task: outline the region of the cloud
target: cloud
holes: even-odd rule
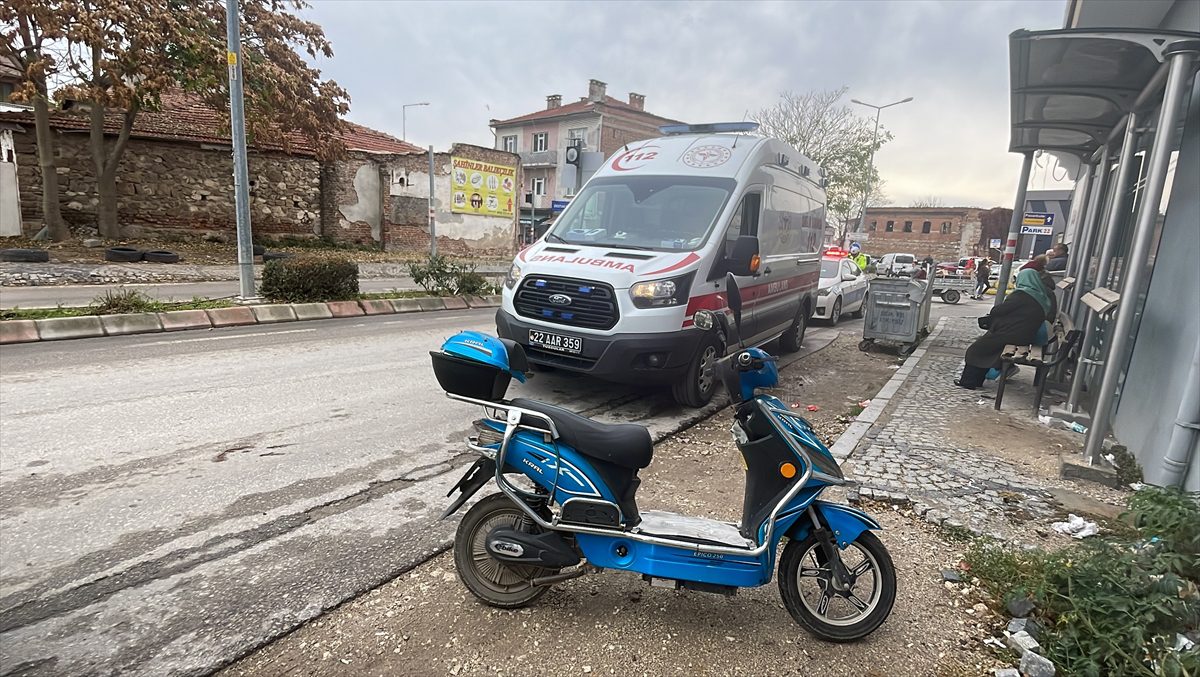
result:
[[[318,0],[304,14],[324,27],[337,55],[319,66],[352,93],[352,120],[401,136],[401,105],[428,100],[430,107],[408,109],[407,140],[444,149],[456,141],[492,146],[489,118],[509,118],[543,108],[547,94],[562,94],[566,103],[585,95],[590,77],[609,82],[608,93],[621,99],[632,90],[647,95],[647,109],[663,116],[690,121],[736,120],[775,101],[780,92],[850,87],[850,96],[877,104],[914,96],[915,101],[883,111],[880,123],[896,136],[875,157],[892,201],[902,205],[921,195],[940,195],[946,204],[993,206],[1011,202],[1021,158],[1008,152],[1008,34],[1017,28],[1042,29],[1062,27],[1065,0],[990,2],[563,2],[373,2]]]

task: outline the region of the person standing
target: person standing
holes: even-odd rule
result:
[[[869,259],[861,250],[859,243],[855,242],[850,245],[850,254],[849,258],[856,264],[861,271],[865,273],[866,269],[869,264]]]
[[[972,298],[977,300],[981,298],[990,286],[990,274],[991,270],[990,261],[985,258],[980,260],[975,272],[975,278],[976,284]]]

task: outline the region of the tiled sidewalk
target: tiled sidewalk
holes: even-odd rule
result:
[[[980,406],[980,394],[991,394],[994,390],[966,391],[952,385],[961,370],[963,352],[979,333],[972,318],[947,318],[925,343],[927,351],[877,423],[867,432],[850,458],[848,476],[860,484],[857,491],[849,494],[851,502],[862,498],[910,505],[928,521],[1006,540],[1021,540],[1019,523],[1057,514],[1055,502],[1045,490],[1046,480],[1030,476],[1008,462],[980,450],[965,449],[946,440],[951,427],[967,425],[966,418],[984,405],[990,410],[993,399]]]

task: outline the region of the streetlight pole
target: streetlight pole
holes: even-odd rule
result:
[[[253,250],[248,189],[248,173],[241,62],[240,21],[238,0],[226,0],[227,56],[230,103],[230,116],[233,153],[234,183],[239,283],[238,303],[254,303],[258,301],[253,274]]]
[[[860,101],[852,98],[851,102],[857,104],[876,109],[874,133],[865,185],[860,213],[859,225],[858,232],[865,232],[865,212],[867,205],[871,183],[871,179],[874,172],[873,167],[873,158],[878,139],[878,133],[880,114],[881,110],[886,108],[913,101],[913,97],[909,97],[902,100],[897,101],[882,106],[878,106]]]
[[[426,106],[431,105],[427,102],[421,102],[402,105],[402,141],[407,141],[406,130],[406,112],[407,108],[411,107]]]

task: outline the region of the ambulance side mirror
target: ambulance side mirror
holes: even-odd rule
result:
[[[760,263],[759,241],[757,237],[744,235],[738,237],[734,244],[728,263],[728,271],[735,275],[742,276],[757,275]]]

